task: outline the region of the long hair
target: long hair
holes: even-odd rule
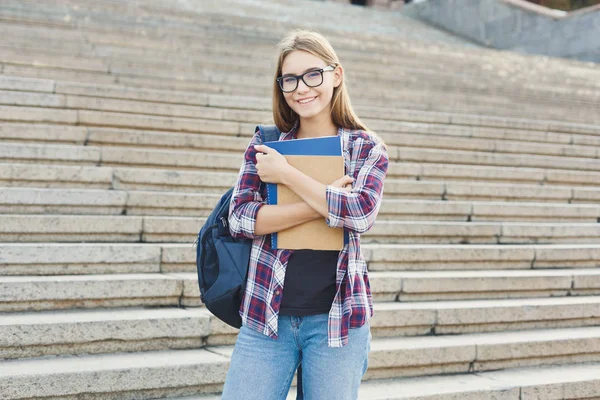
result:
[[[273,120],[276,126],[283,132],[289,132],[298,119],[298,114],[289,107],[276,80],[282,73],[282,64],[288,54],[297,50],[305,51],[325,61],[328,65],[341,66],[338,56],[329,42],[319,32],[308,30],[300,29],[289,32],[278,44],[278,53],[277,66],[273,83]],[[346,129],[357,129],[366,131],[385,146],[383,140],[374,132],[368,129],[360,120],[353,110],[345,82],[345,73],[341,84],[333,89],[333,95],[331,101],[331,114],[333,123]]]

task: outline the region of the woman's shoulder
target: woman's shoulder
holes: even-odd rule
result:
[[[380,145],[384,146],[384,143],[377,133],[371,130],[355,129],[346,129],[349,133],[351,143],[352,142],[353,146],[359,144],[370,148],[375,146]]]

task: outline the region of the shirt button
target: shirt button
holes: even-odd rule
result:
[[[278,289],[275,293],[275,295],[278,295],[276,296],[280,295],[280,291]]]

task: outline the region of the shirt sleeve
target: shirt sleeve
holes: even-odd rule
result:
[[[247,238],[252,239],[256,237],[254,233],[255,229],[256,218],[259,210],[266,204],[263,200],[260,190],[261,181],[256,169],[256,156],[257,152],[253,145],[261,144],[260,132],[257,130],[245,152],[243,162],[239,172],[237,182],[232,193],[229,209],[229,215],[228,219],[230,232],[233,238]]]
[[[387,151],[382,143],[372,144],[363,143],[360,149],[353,149],[360,152],[360,158],[365,160],[358,173],[350,193],[327,184],[326,195],[328,210],[327,226],[341,228],[359,233],[366,233],[374,223],[380,208],[384,184],[389,162]]]

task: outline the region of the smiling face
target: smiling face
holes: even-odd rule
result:
[[[309,87],[300,79],[298,82],[298,86],[295,91],[288,93],[283,92],[283,95],[289,107],[299,115],[301,119],[309,119],[324,113],[330,114],[330,105],[333,94],[333,89],[340,85],[342,75],[340,66],[332,71],[323,71],[323,83],[316,87]],[[297,50],[288,54],[282,64],[282,76],[289,75],[299,75],[312,69],[318,69],[326,67],[328,65],[325,61],[314,55],[304,51]],[[304,77],[308,81],[308,74]]]

